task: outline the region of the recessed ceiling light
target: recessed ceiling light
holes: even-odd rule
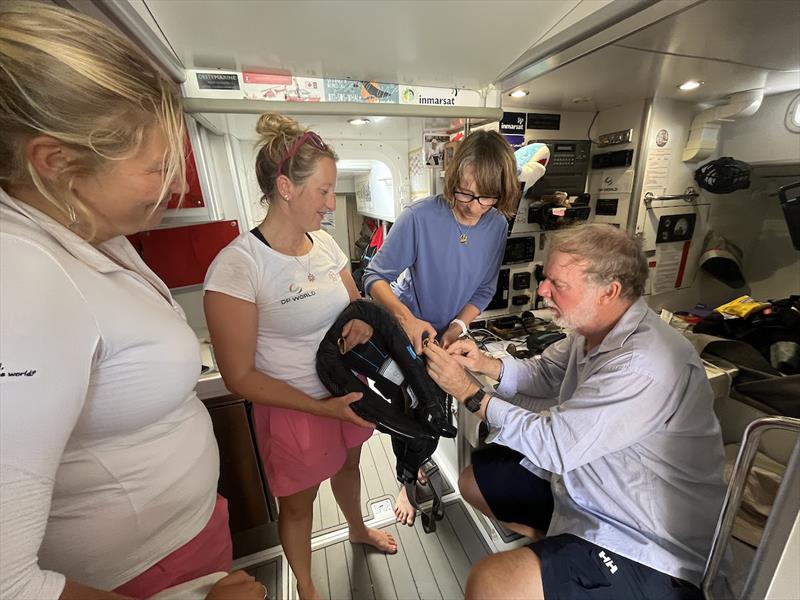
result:
[[[348,123],[352,125],[363,125],[367,124],[371,121],[370,120],[366,118],[355,118],[348,120]]]
[[[679,86],[679,89],[686,91],[693,90],[699,88],[705,82],[693,80],[688,80]]]
[[[515,98],[519,98],[527,96],[530,92],[526,90],[520,89],[514,91],[509,94],[510,96]]]

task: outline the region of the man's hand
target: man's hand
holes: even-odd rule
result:
[[[366,323],[358,319],[354,319],[347,322],[343,327],[339,345],[341,353],[345,354],[355,347],[368,341],[371,337],[373,333],[373,328]]]
[[[433,344],[428,344],[422,353],[427,359],[427,371],[439,387],[462,403],[480,389],[480,388],[465,371],[458,361],[445,350]]]
[[[428,337],[432,342],[436,337],[436,331],[430,323],[426,321],[418,319],[410,315],[409,317],[400,319],[401,326],[411,342],[415,352],[419,355],[423,353],[423,338],[426,333]]]
[[[446,350],[459,364],[473,372],[487,375],[495,379],[498,378],[500,370],[500,361],[492,358],[479,350],[475,342],[469,339],[462,338],[452,343]]]

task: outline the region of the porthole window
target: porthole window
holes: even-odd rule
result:
[[[785,120],[786,128],[795,133],[800,133],[800,94],[798,94],[791,102],[788,108]]]

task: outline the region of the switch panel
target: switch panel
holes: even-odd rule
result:
[[[512,280],[512,288],[516,290],[530,289],[531,277],[531,273],[514,273]]]
[[[615,132],[601,134],[599,137],[598,147],[603,147],[631,142],[633,129],[628,129]]]

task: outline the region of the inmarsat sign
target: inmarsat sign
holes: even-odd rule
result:
[[[525,134],[526,122],[526,114],[519,112],[504,112],[503,117],[499,124],[500,133],[507,134]]]

